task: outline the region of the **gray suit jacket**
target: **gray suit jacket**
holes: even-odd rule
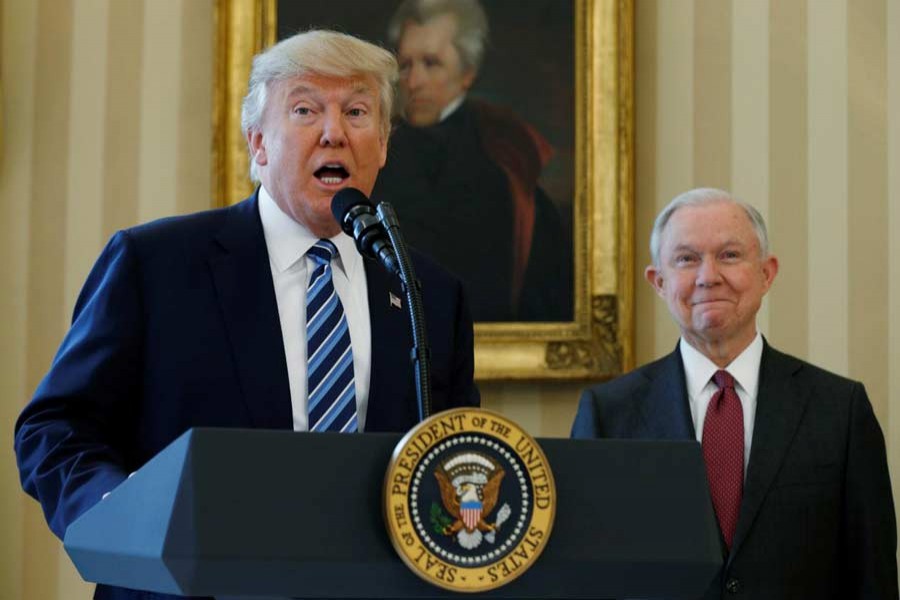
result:
[[[755,424],[742,505],[731,554],[723,548],[724,566],[704,598],[793,599],[898,598],[896,521],[886,457],[884,438],[862,384],[840,377],[764,345],[761,367]],[[589,388],[583,393],[572,431],[573,438],[695,439],[681,357],[678,348],[671,354],[615,380]]]

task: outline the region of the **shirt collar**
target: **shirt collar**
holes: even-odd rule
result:
[[[455,98],[449,103],[443,109],[440,114],[439,123],[447,119],[462,104],[466,97],[465,92]]]
[[[758,331],[752,342],[725,368],[734,378],[737,384],[751,397],[756,397],[758,386],[763,344],[762,336]],[[687,390],[690,398],[697,398],[719,368],[719,367],[708,358],[691,345],[682,337],[679,345],[685,371]]]
[[[259,210],[265,239],[271,261],[277,272],[282,273],[295,265],[319,239],[304,226],[283,212],[265,188],[261,186],[259,192]],[[357,270],[362,268],[362,258],[356,249],[354,241],[346,234],[342,232],[330,238],[338,250],[338,256],[333,262],[334,266],[343,270],[348,279],[352,279]]]

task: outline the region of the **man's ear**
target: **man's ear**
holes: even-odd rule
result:
[[[762,262],[762,270],[764,278],[766,291],[770,288],[779,270],[779,263],[777,257],[770,255]]]
[[[462,79],[462,86],[465,91],[468,91],[474,83],[477,73],[475,69],[470,68],[463,74]]]
[[[262,132],[255,129],[247,131],[247,142],[252,161],[261,166],[267,164],[267,160],[266,147],[264,141]]]
[[[380,152],[379,169],[385,167],[387,157],[388,139],[389,136],[382,134],[379,139],[380,147]]]
[[[652,264],[645,267],[644,276],[647,281],[654,289],[658,295],[663,296],[663,277],[661,269]]]

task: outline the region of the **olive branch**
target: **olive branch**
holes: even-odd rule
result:
[[[434,533],[443,534],[447,528],[453,523],[452,519],[445,513],[437,502],[432,502],[430,510],[430,520],[433,526]]]

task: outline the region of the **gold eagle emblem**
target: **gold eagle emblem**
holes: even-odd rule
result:
[[[472,452],[468,452],[452,456],[433,472],[439,484],[442,502],[453,521],[444,527],[442,534],[455,537],[464,548],[471,549],[477,547],[485,538],[489,543],[494,543],[494,533],[509,516],[511,510],[508,504],[504,504],[493,523],[487,522],[486,518],[492,514],[497,503],[501,484],[506,472],[499,464],[483,454]]]

